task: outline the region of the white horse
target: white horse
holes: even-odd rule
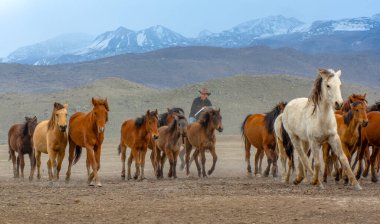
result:
[[[282,122],[285,130],[288,133],[295,150],[298,152],[300,159],[298,174],[293,184],[298,184],[304,179],[305,173],[305,167],[313,177],[311,185],[317,185],[322,189],[324,184],[319,180],[320,164],[320,152],[322,143],[329,143],[331,148],[341,161],[343,167],[347,173],[352,185],[359,191],[361,188],[353,173],[346,156],[343,153],[340,139],[337,133],[337,125],[334,113],[334,106],[336,110],[342,106],[343,102],[340,89],[341,83],[340,79],[341,73],[340,69],[336,72],[333,70],[319,69],[319,73],[314,83],[313,89],[309,98],[298,98],[294,99],[287,104],[282,115]],[[314,161],[314,172],[313,172],[306,153],[310,146]]]

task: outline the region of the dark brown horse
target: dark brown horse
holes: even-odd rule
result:
[[[202,167],[202,173],[203,177],[207,177],[205,169],[205,161],[206,163],[205,151],[209,150],[213,158],[213,164],[211,168],[207,174],[211,175],[215,168],[217,157],[215,150],[216,137],[215,136],[215,130],[223,132],[222,117],[220,113],[220,109],[216,110],[211,108],[206,108],[202,113],[198,121],[191,124],[187,126],[186,139],[186,160],[186,167],[187,175],[189,175],[190,161],[190,156],[192,148],[195,147],[196,149],[193,155],[197,168],[198,172],[198,176],[201,177],[201,168],[198,161],[198,154],[200,153],[201,157]]]
[[[156,165],[157,163],[157,178],[163,178],[163,169],[166,158],[166,156],[169,160],[170,166],[168,176],[169,178],[174,177],[172,178],[177,178],[176,171],[177,160],[181,145],[183,145],[183,140],[186,135],[187,125],[187,121],[184,115],[177,115],[171,123],[167,126],[163,126],[158,129],[159,134],[159,138],[156,140],[157,150]]]
[[[70,117],[68,138],[69,140],[69,161],[68,170],[66,174],[66,181],[70,180],[72,165],[76,163],[79,159],[82,151],[82,147],[85,147],[87,151],[87,166],[92,166],[92,171],[88,177],[88,184],[93,187],[94,183],[93,180],[95,180],[97,186],[102,186],[98,173],[100,166],[101,147],[104,139],[104,133],[106,124],[108,120],[108,116],[109,108],[107,99],[100,99],[92,98],[93,109],[89,113],[77,112]]]
[[[247,165],[247,171],[249,176],[252,173],[250,161],[250,149],[252,144],[257,150],[255,157],[255,175],[261,172],[258,168],[258,161],[264,151],[267,156],[268,160],[268,164],[263,176],[268,176],[270,171],[271,164],[273,163],[273,168],[272,173],[275,178],[277,175],[277,157],[275,150],[276,146],[276,142],[274,130],[274,123],[279,114],[281,114],[285,107],[287,103],[281,102],[270,111],[264,114],[251,114],[247,116],[243,122],[241,129],[245,145],[245,158]]]
[[[9,160],[13,159],[12,160],[13,166],[14,178],[18,178],[20,175],[19,171],[21,166],[21,177],[24,178],[24,169],[25,165],[24,158],[24,154],[28,154],[30,159],[31,167],[31,171],[29,179],[32,180],[32,169],[35,163],[35,159],[33,153],[32,139],[35,128],[37,125],[37,120],[36,116],[33,117],[25,117],[25,122],[22,124],[15,124],[9,129],[8,136],[9,156]],[[16,160],[16,153],[18,154]],[[17,159],[17,165],[15,164]]]
[[[145,155],[147,151],[148,144],[152,142],[152,138],[154,139],[158,137],[158,114],[157,110],[153,111],[148,110],[145,115],[139,118],[135,119],[130,119],[124,122],[121,126],[121,134],[120,143],[118,149],[119,154],[121,154],[122,166],[121,178],[125,180],[125,167],[126,153],[127,147],[131,147],[131,153],[128,159],[128,174],[127,178],[131,180],[131,168],[132,160],[135,160],[136,171],[134,177],[134,179],[140,178],[140,180],[144,179]],[[141,166],[141,172],[139,171]],[[153,164],[154,168],[156,166]]]

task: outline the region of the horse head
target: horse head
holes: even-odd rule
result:
[[[35,129],[37,125],[37,117],[35,116],[31,117],[25,117],[25,118],[26,123],[25,124],[27,128],[29,137],[32,137]]]
[[[222,117],[220,114],[220,109],[216,110],[211,108],[207,108],[207,109],[203,111],[200,118],[199,117],[199,122],[205,127],[209,126],[210,127],[219,131],[219,132],[223,132]]]
[[[356,101],[350,105],[352,113],[354,117],[354,119],[358,120],[360,124],[364,127],[366,127],[368,124],[368,120],[366,110],[366,106],[365,102],[361,101]]]
[[[319,76],[321,77],[317,87],[315,90],[320,101],[323,97],[323,100],[329,104],[338,111],[342,106],[343,104],[343,100],[341,94],[341,82],[340,78],[341,74],[341,70],[335,71],[331,69],[325,70],[327,69],[319,69]],[[319,93],[317,92],[320,91]]]
[[[150,111],[149,109],[146,113],[145,118],[145,123],[147,132],[151,134],[154,139],[157,139],[159,135],[158,130],[158,113],[157,109],[154,111]]]
[[[105,126],[108,121],[108,116],[109,108],[107,98],[104,99],[96,98],[93,97],[92,100],[93,108],[92,113],[93,111],[93,116],[95,121],[98,133],[103,133],[105,129]]]
[[[49,123],[49,127],[53,127],[54,125],[58,125],[57,126],[61,132],[65,132],[67,127],[67,114],[68,104],[65,104],[63,105],[59,103],[55,102],[54,105],[54,107],[52,117]]]
[[[180,114],[176,115],[175,118],[176,122],[177,120],[176,124],[177,122],[177,128],[179,131],[181,136],[186,136],[187,127],[188,123],[186,117],[184,115]]]

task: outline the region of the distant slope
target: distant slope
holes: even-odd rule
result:
[[[153,87],[164,88],[174,88],[193,83],[240,74],[258,75],[267,74],[286,74],[313,78],[318,68],[323,67],[343,70],[343,79],[351,82],[355,82],[378,88],[380,75],[380,56],[369,54],[351,54],[343,55],[325,54],[311,55],[288,49],[271,49],[267,47],[258,47],[234,49],[203,47],[177,47],[140,54],[121,55],[93,61],[74,64],[66,64],[50,66],[33,66],[14,64],[0,64],[0,92],[48,92],[67,89],[112,76],[120,77],[138,83]]]
[[[298,97],[308,97],[313,80],[281,75],[283,76],[236,76],[227,78],[212,80],[206,82],[170,90],[158,90],[150,88],[118,78],[109,78],[97,81],[89,85],[49,94],[0,94],[0,100],[3,104],[0,108],[1,119],[0,126],[0,143],[5,143],[8,129],[12,123],[21,122],[26,115],[37,115],[39,120],[48,119],[51,113],[51,109],[54,102],[69,103],[69,117],[76,111],[87,111],[91,109],[91,96],[100,96],[108,98],[110,109],[109,123],[106,129],[106,141],[118,143],[120,135],[120,125],[124,120],[142,115],[146,110],[158,108],[159,112],[165,112],[167,108],[176,106],[183,108],[188,116],[192,100],[196,97],[201,86],[207,86],[212,93],[210,98],[214,106],[221,108],[225,130],[224,134],[239,134],[239,128],[246,115],[250,113],[262,113],[268,111],[277,103],[282,100],[288,100]],[[351,93],[367,93],[367,97],[370,104],[380,99],[380,93],[366,87],[348,84],[343,81],[343,95],[345,99]]]

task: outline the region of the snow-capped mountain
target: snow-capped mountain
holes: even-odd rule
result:
[[[52,58],[62,55],[67,54],[80,49],[88,45],[92,40],[93,36],[87,34],[79,33],[72,33],[70,34],[66,34],[32,45],[20,48],[13,52],[3,59],[3,62],[7,62],[27,64],[34,64],[40,61],[43,65],[43,60],[48,61]]]
[[[306,24],[294,18],[288,18],[280,15],[257,19],[242,23],[227,30],[217,33],[213,33],[207,30],[201,31],[197,38],[187,38],[163,26],[155,26],[139,31],[135,31],[120,27],[113,31],[106,32],[89,41],[88,36],[81,38],[64,35],[44,42],[18,49],[2,61],[31,64],[48,64],[71,63],[92,60],[127,53],[142,53],[175,46],[213,46],[230,48],[263,45],[275,48],[282,47],[287,47],[311,53],[357,51],[380,51],[380,13],[370,17],[364,17],[325,21],[316,21],[310,24]]]

